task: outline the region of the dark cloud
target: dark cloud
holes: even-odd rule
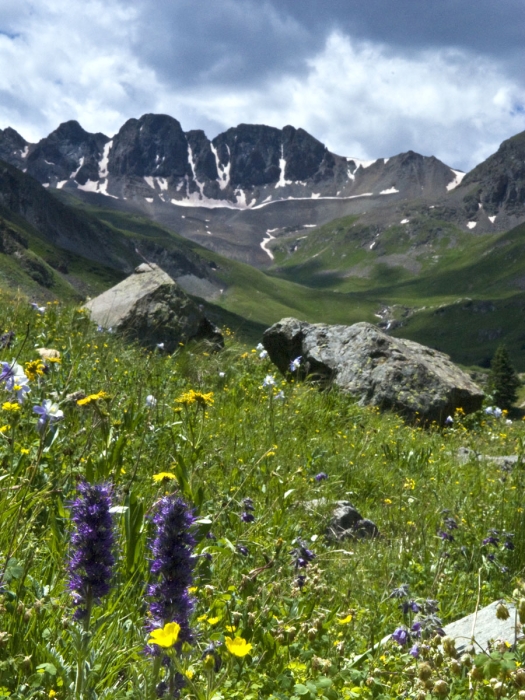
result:
[[[180,0],[174,4],[166,3],[162,8],[156,0],[142,0],[135,6],[140,12],[140,33],[134,37],[134,51],[155,68],[157,75],[172,84],[186,85],[194,83],[246,85],[275,74],[304,72],[306,68],[305,59],[323,46],[325,37],[322,33],[316,34],[297,17],[281,10],[277,4],[245,0]]]
[[[522,70],[523,61],[517,62],[518,56],[525,57],[525,2],[520,0],[432,0],[275,0],[264,2],[248,0],[183,0],[162,6],[155,0],[139,0],[141,32],[135,39],[135,49],[170,84],[188,85],[191,81],[244,85],[268,79],[271,75],[286,72],[304,74],[307,58],[318,52],[331,32],[338,31],[355,39],[381,43],[403,53],[435,48],[454,48],[495,57],[499,62],[509,62],[509,71]]]

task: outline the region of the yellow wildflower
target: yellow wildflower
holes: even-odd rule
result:
[[[221,618],[218,616],[210,618],[207,619],[208,624],[212,625],[212,626],[217,624],[220,620]]]
[[[414,490],[416,485],[415,480],[410,478],[407,478],[405,481],[403,488],[406,489],[410,490]]]
[[[213,405],[214,401],[213,396],[213,391],[206,394],[192,390],[188,390],[190,391],[183,393],[180,397],[175,400],[175,402],[187,406],[197,403],[202,408]]]
[[[164,648],[168,648],[172,646],[177,642],[180,630],[180,626],[177,622],[166,623],[165,627],[152,630],[150,634],[150,639],[148,640],[148,644],[155,644]]]
[[[4,425],[0,427],[0,433],[4,433],[7,432],[10,426],[8,425]]]
[[[3,411],[16,413],[20,411],[20,405],[17,403],[8,402],[4,402],[2,406]]]
[[[349,624],[352,621],[353,617],[351,614],[348,614],[347,616],[342,619],[339,619],[337,620],[338,624],[343,625]]]
[[[77,401],[77,405],[82,406],[101,400],[108,399],[111,397],[106,391],[101,391],[96,394],[92,394],[84,398]]]
[[[387,498],[383,501],[385,505],[390,505],[392,504],[392,500],[388,498]]]
[[[21,454],[26,455],[30,453],[30,450],[26,448],[21,448],[20,450]]]
[[[161,482],[167,480],[175,480],[176,476],[172,473],[168,472],[160,472],[160,473],[153,475],[153,480],[156,482]]]
[[[232,655],[239,657],[243,657],[250,653],[253,645],[249,643],[241,637],[237,637],[233,638],[229,637],[225,637],[225,643],[228,650]]]
[[[33,381],[39,376],[43,376],[45,373],[45,366],[40,359],[39,360],[35,360],[25,363],[25,373],[29,380]]]

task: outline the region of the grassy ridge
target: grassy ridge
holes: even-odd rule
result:
[[[482,459],[456,456],[461,446],[492,456],[517,453],[521,459],[525,445],[525,424],[483,414],[468,418],[456,414],[452,429],[427,431],[405,425],[395,416],[363,408],[337,391],[321,391],[280,375],[258,351],[241,347],[226,329],[226,349],[210,356],[204,347],[181,348],[173,357],[127,345],[113,334],[98,333],[82,311],[50,303],[42,316],[28,307],[27,301],[2,298],[0,324],[18,335],[12,347],[2,351],[1,361],[15,358],[24,366],[37,358],[35,344],[61,352],[61,362],[49,363],[44,372],[34,368],[26,403],[19,404],[3,382],[0,414],[0,570],[3,580],[1,600],[0,690],[8,698],[75,698],[80,663],[84,686],[82,698],[156,698],[155,685],[177,668],[185,674],[184,698],[399,698],[406,691],[418,698],[437,682],[446,682],[453,697],[466,697],[473,682],[473,698],[489,698],[489,677],[503,681],[506,692],[498,697],[517,697],[516,663],[522,663],[521,651],[512,660],[512,673],[505,671],[503,656],[493,658],[485,673],[483,655],[473,654],[457,671],[455,659],[430,638],[415,638],[419,661],[394,641],[382,647],[373,646],[385,635],[424,616],[428,600],[436,600],[444,623],[472,611],[478,597],[481,605],[512,593],[525,569],[525,516],[521,499],[524,485],[521,462],[513,470]],[[151,509],[159,498],[173,494],[185,499],[199,519],[192,528],[196,554],[192,595],[196,604],[190,619],[195,641],[191,645],[169,651],[173,663],[156,670],[153,659],[143,653],[150,616],[147,585],[156,579],[150,570],[150,544],[155,532]],[[81,637],[83,622],[74,621],[74,605],[67,585],[72,532],[71,503],[77,496],[78,480],[110,483],[116,533],[114,581],[93,611],[89,636]],[[349,499],[364,516],[373,519],[382,536],[375,540],[334,542],[324,538],[332,502]],[[36,431],[38,417],[31,408],[51,398],[64,417]],[[409,585],[407,600],[421,607],[404,613],[391,591]],[[423,657],[429,664],[431,685],[416,680]],[[244,658],[231,651],[231,640],[251,646]],[[481,678],[470,675],[473,656],[482,668]],[[497,530],[493,543],[483,544],[491,527]],[[310,553],[301,564],[299,555],[305,547]]]

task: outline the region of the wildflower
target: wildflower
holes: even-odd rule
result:
[[[2,409],[3,411],[15,413],[20,411],[20,405],[17,403],[8,402],[4,402],[2,405]]]
[[[495,407],[497,408],[494,408],[493,414],[496,418],[500,418],[502,416],[503,412],[499,407]]]
[[[1,335],[0,338],[0,348],[10,348],[13,341],[15,337],[15,333],[12,331],[7,331],[7,332]]]
[[[482,542],[482,546],[486,546],[491,545],[498,547],[499,546],[499,542],[498,533],[496,530],[492,530],[488,532],[490,533],[489,534]]]
[[[304,586],[306,582],[306,576],[304,575],[298,575],[295,582],[299,589],[302,589]]]
[[[176,480],[176,478],[175,474],[168,472],[161,472],[154,475],[153,476],[153,480],[156,482],[161,482],[171,480]]]
[[[294,372],[298,370],[301,364],[302,356],[298,356],[298,357],[291,361],[289,366],[290,372]]]
[[[162,343],[157,343],[156,345],[159,350],[163,350],[165,347],[165,346],[164,342],[160,342]]]
[[[409,586],[410,585],[405,583],[403,584],[397,588],[393,589],[389,597],[390,598],[395,598],[400,599],[406,597],[408,597]]]
[[[196,404],[204,409],[208,406],[212,406],[214,402],[213,395],[213,391],[206,394],[192,390],[188,390],[190,391],[184,393],[174,401],[177,403],[179,403],[185,406],[189,406],[193,404]]]
[[[114,541],[113,522],[110,510],[111,505],[110,488],[106,484],[96,485],[83,482],[78,485],[80,496],[71,505],[71,518],[75,529],[71,538],[72,554],[68,567],[70,576],[69,588],[73,595],[74,605],[78,607],[74,616],[78,619],[89,616],[93,602],[97,602],[109,592],[113,566],[115,561],[112,552]]]
[[[283,400],[285,399],[285,395],[283,391],[281,390],[275,395],[274,399],[277,400]]]
[[[97,328],[97,332],[103,332],[104,330],[104,328],[100,325],[98,325]]]
[[[225,643],[227,648],[229,652],[233,655],[241,658],[249,654],[252,648],[252,644],[248,643],[246,640],[241,637],[237,637],[233,638],[229,637],[225,637]]]
[[[64,415],[62,410],[59,409],[58,404],[54,403],[49,399],[44,399],[41,406],[33,406],[33,412],[40,416],[37,422],[37,432],[43,432],[48,424],[52,424],[62,419]]]
[[[291,553],[295,560],[294,564],[296,569],[300,568],[304,568],[315,558],[315,554],[307,548],[305,543],[301,539],[296,539],[297,547],[292,550]]]
[[[253,514],[248,512],[243,512],[240,517],[242,521],[246,523],[250,523],[255,521],[255,518]]]
[[[420,654],[420,650],[418,645],[416,644],[414,644],[408,653],[414,658],[419,658]]]
[[[394,632],[390,637],[401,646],[405,646],[410,641],[410,637],[408,632],[405,628],[399,627]]]
[[[412,634],[417,637],[423,636],[426,637],[437,634],[444,637],[444,632],[442,628],[442,620],[433,614],[430,614],[425,617],[423,617],[413,623],[411,630]]]
[[[243,503],[245,510],[250,511],[254,511],[255,507],[254,509],[253,499],[247,497],[243,499]]]
[[[45,366],[41,360],[34,360],[29,362],[25,363],[25,373],[28,379],[32,381],[36,380],[38,376],[43,376],[45,373]]]
[[[445,425],[452,425],[454,421],[454,419],[449,414],[445,420]]]
[[[150,637],[147,644],[155,644],[164,648],[168,648],[174,645],[178,640],[180,629],[180,625],[175,622],[166,623],[163,628],[159,628],[153,629],[150,633]]]
[[[263,387],[272,387],[276,385],[276,383],[275,379],[272,375],[268,374],[265,378],[263,382]]]
[[[453,530],[459,528],[455,519],[451,517],[449,517],[444,519],[444,524],[447,528],[449,530]]]
[[[31,305],[31,307],[36,311],[41,314],[44,314],[46,310],[46,308],[42,306],[38,306],[38,304],[33,302],[29,304]]]
[[[239,553],[243,556],[247,556],[249,555],[249,551],[247,547],[243,545],[236,545],[236,548]]]
[[[516,548],[512,539],[515,535],[512,533],[507,533],[503,536],[505,536],[505,543],[504,541],[503,547],[508,550],[513,550]]]
[[[93,402],[96,402],[100,400],[106,400],[110,398],[110,396],[106,391],[101,391],[96,394],[92,394],[84,398],[77,400],[77,405],[82,406],[87,405]]]
[[[157,405],[157,401],[155,397],[152,395],[148,395],[146,398],[146,405],[151,408],[155,407]]]
[[[4,381],[7,390],[12,392],[15,385],[22,385],[27,384],[28,379],[22,367],[13,360],[12,363],[4,362],[0,363],[2,369],[0,373],[0,382]]]
[[[256,345],[256,350],[259,351],[261,351],[265,349],[263,344],[262,343],[258,343],[257,347]]]
[[[505,423],[507,424],[505,425],[511,425],[513,421],[510,419],[506,419]]]
[[[415,613],[418,613],[421,609],[419,605],[416,601],[412,600],[408,601],[404,601],[399,607],[402,609],[404,615],[408,614],[409,610]]]
[[[225,372],[221,371],[218,373],[220,378],[224,378],[225,376]]]
[[[268,353],[267,350],[263,349],[260,353],[259,356],[260,359],[265,359],[268,357]]]
[[[346,615],[343,619],[339,619],[337,620],[338,624],[343,625],[349,624],[352,621],[353,617],[351,614]]]
[[[194,566],[193,550],[195,541],[189,530],[194,518],[183,499],[167,496],[158,501],[154,507],[153,521],[155,528],[155,536],[151,545],[153,560],[151,566],[151,574],[158,580],[148,587],[147,593],[150,600],[150,611],[156,626],[163,625],[169,622],[176,622],[180,627],[179,642],[190,642],[192,638],[189,622],[189,617],[193,609],[193,600],[187,590],[192,586],[192,574]]]
[[[19,404],[22,404],[25,400],[27,394],[31,391],[27,383],[28,379],[25,379],[25,382],[21,384],[17,384],[13,385],[13,392]]]
[[[454,541],[454,537],[449,533],[444,531],[440,531],[439,530],[438,535],[443,541]]]
[[[314,479],[318,482],[320,482],[327,479],[328,477],[328,476],[325,472],[321,472],[316,475],[315,475]]]

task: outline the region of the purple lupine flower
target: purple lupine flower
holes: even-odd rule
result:
[[[394,632],[390,637],[401,646],[404,646],[410,642],[410,636],[408,632],[405,628],[399,627]]]
[[[112,570],[115,560],[112,551],[114,543],[114,526],[110,509],[111,505],[110,488],[107,484],[93,485],[82,481],[78,486],[80,496],[71,504],[71,518],[74,528],[71,538],[72,554],[68,565],[69,575],[69,588],[72,593],[74,604],[77,608],[74,618],[81,619],[89,616],[92,604],[99,602],[102,597],[108,594],[111,584]]]
[[[327,479],[328,477],[328,475],[324,472],[320,472],[313,478],[318,482],[320,482]]]
[[[189,623],[189,618],[194,606],[194,602],[188,591],[192,584],[195,559],[193,552],[195,541],[190,531],[194,518],[186,503],[180,498],[171,495],[161,498],[155,505],[152,520],[155,527],[155,535],[150,547],[153,557],[150,570],[153,577],[157,579],[155,583],[150,584],[147,589],[147,594],[150,599],[150,612],[152,617],[151,628],[162,627],[169,622],[177,622],[180,626],[179,643],[191,642],[193,638]]]
[[[242,521],[246,523],[250,523],[255,521],[255,516],[251,513],[247,512],[243,512],[240,517]]]
[[[447,541],[454,541],[454,537],[449,533],[444,531],[440,531],[439,530],[438,535],[442,540]]]

